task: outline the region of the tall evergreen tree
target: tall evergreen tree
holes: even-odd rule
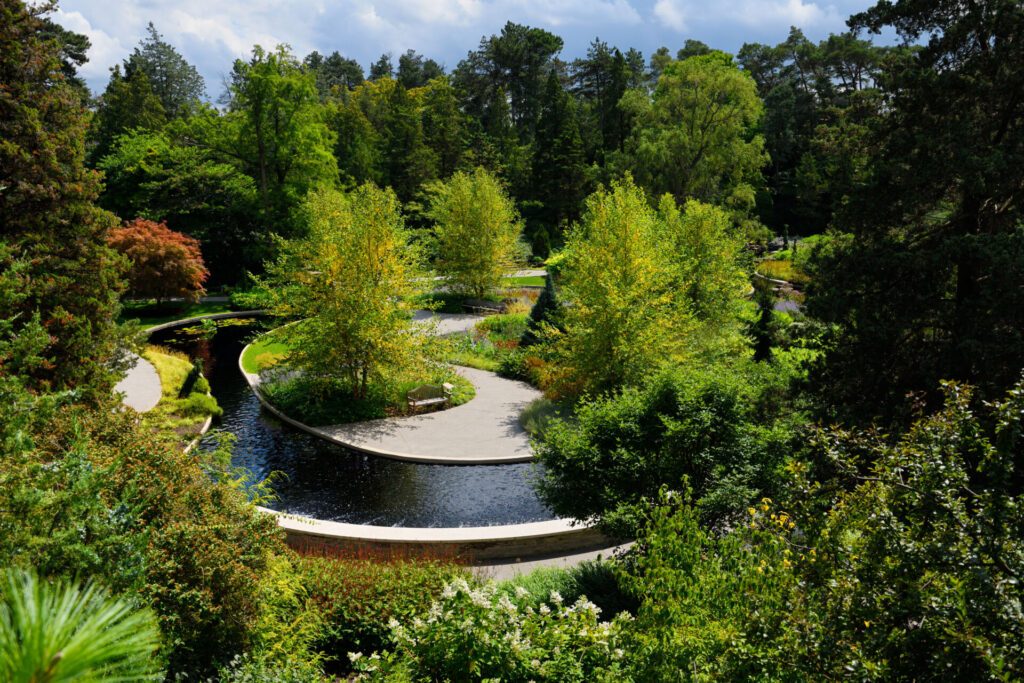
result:
[[[585,163],[574,102],[563,89],[555,72],[551,71],[545,86],[542,108],[534,146],[532,173],[532,194],[542,205],[534,214],[541,226],[535,226],[530,235],[535,251],[546,252],[551,244],[544,244],[545,238],[556,244],[560,243],[565,224],[577,218],[585,192]]]
[[[83,167],[84,144],[88,115],[77,92],[64,78],[58,42],[48,38],[41,15],[47,8],[29,8],[18,0],[0,0],[0,141],[0,224],[2,231],[0,270],[14,269],[24,291],[2,314],[7,334],[14,335],[38,319],[48,336],[43,361],[21,371],[36,389],[78,389],[86,395],[107,395],[115,378],[119,343],[116,323],[123,261],[105,245],[106,232],[117,220],[93,204],[100,190],[100,175]]]
[[[100,99],[90,133],[92,144],[89,155],[94,166],[110,152],[117,137],[132,130],[157,131],[167,123],[166,113],[161,101],[153,91],[145,71],[137,70],[126,76],[122,74],[120,66],[114,66],[107,88]]]
[[[837,222],[852,234],[821,255],[808,304],[811,312],[838,325],[839,332],[817,377],[823,403],[834,414],[860,420],[905,418],[922,396],[937,404],[939,379],[957,379],[977,384],[981,397],[994,399],[1014,383],[1024,362],[1024,101],[1024,5],[1010,0],[988,0],[970,4],[941,0],[933,3],[883,2],[850,20],[853,27],[878,31],[890,26],[917,49],[889,62],[882,83],[887,103],[885,116],[874,125],[869,148],[875,150],[866,183]]]
[[[126,77],[130,78],[135,71],[145,72],[154,93],[160,100],[167,115],[172,118],[184,115],[201,100],[205,93],[205,85],[203,79],[193,65],[189,64],[175,48],[164,40],[151,21],[147,27],[147,38],[143,39],[126,61],[124,65]]]

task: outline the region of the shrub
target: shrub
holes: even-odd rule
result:
[[[119,680],[130,681],[157,680],[160,668],[156,654],[160,641],[155,615],[148,609],[139,609],[128,600],[114,598],[94,583],[78,586],[63,580],[49,582],[30,572],[8,570],[0,593],[0,680],[16,683],[30,683],[38,681],[101,680]]]
[[[351,658],[362,679],[467,680],[538,681],[622,681],[620,640],[621,618],[609,623],[599,621],[599,611],[593,604],[581,599],[570,606],[556,592],[549,595],[550,605],[543,604],[538,608],[518,603],[491,583],[474,589],[465,580],[458,580],[446,587],[439,602],[433,605],[425,617],[392,624],[391,637],[394,644],[390,652],[368,658],[356,653]],[[520,587],[521,598],[529,597]]]
[[[631,537],[633,508],[656,495],[662,486],[683,488],[685,476],[694,490],[707,522],[725,522],[751,500],[772,492],[777,480],[777,470],[789,448],[790,430],[755,413],[760,389],[750,384],[747,377],[722,367],[701,373],[668,372],[654,377],[646,387],[625,390],[586,401],[576,408],[576,421],[554,420],[545,431],[543,440],[537,446],[537,456],[545,469],[540,484],[541,495],[558,515],[582,519],[601,519],[611,531]]]
[[[389,620],[396,619],[406,621],[425,612],[432,602],[439,596],[444,585],[456,577],[465,575],[463,569],[442,560],[408,560],[382,561],[378,558],[349,559],[307,555],[297,560],[296,567],[309,600],[319,613],[323,625],[313,647],[327,656],[347,661],[346,653],[353,650],[372,651],[382,648],[389,634]]]

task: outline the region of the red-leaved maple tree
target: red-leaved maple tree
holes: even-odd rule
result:
[[[130,294],[135,297],[155,298],[158,305],[168,298],[179,297],[196,302],[205,292],[203,285],[209,274],[202,257],[198,240],[173,230],[165,224],[140,218],[136,219],[110,231],[108,241],[111,246],[129,259],[131,266],[128,276]]]

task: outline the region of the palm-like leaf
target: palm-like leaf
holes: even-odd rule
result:
[[[138,609],[125,600],[114,598],[96,584],[89,582],[82,586],[63,580],[47,582],[29,572],[8,570],[3,578],[0,606],[0,680],[16,683],[56,683],[66,681],[142,681],[159,679],[159,664],[154,656],[159,644],[159,632],[154,615],[147,609]]]

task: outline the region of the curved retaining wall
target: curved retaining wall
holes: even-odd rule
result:
[[[435,528],[413,527],[385,527],[318,520],[289,515],[264,508],[258,508],[264,512],[276,515],[279,524],[285,531],[288,544],[297,550],[323,550],[360,555],[418,556],[456,558],[473,562],[518,561],[524,559],[577,553],[610,548],[614,544],[593,526],[574,525],[570,520],[559,519],[532,523],[483,527],[451,527]]]
[[[222,313],[210,314],[182,319],[156,325],[145,329],[144,333],[148,335],[163,330],[199,322],[206,320],[214,320],[257,316],[266,314],[266,310],[250,310],[246,311],[230,311]]]

